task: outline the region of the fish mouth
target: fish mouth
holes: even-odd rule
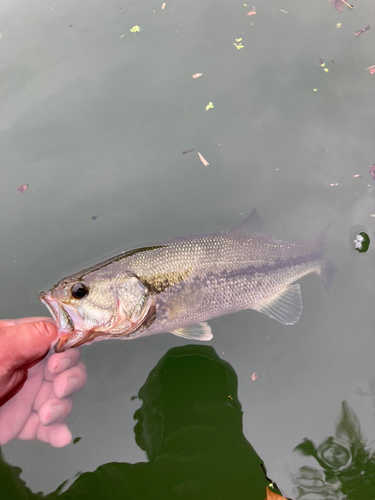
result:
[[[65,335],[81,329],[82,325],[81,318],[77,314],[73,307],[69,305],[64,304],[64,306],[60,304],[58,300],[52,296],[49,292],[41,292],[39,295],[39,301],[46,306],[57,325],[59,335]]]

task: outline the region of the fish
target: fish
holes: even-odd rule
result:
[[[246,309],[252,309],[261,312],[285,325],[294,325],[302,314],[302,300],[300,286],[296,281],[309,273],[318,273],[326,289],[330,288],[337,269],[332,261],[323,257],[327,227],[313,240],[292,242],[277,240],[264,231],[258,213],[255,208],[249,217],[228,231],[221,233],[180,237],[126,252],[62,279],[48,291],[40,293],[39,299],[48,308],[58,327],[58,340],[54,347],[56,352],[106,339],[130,339],[168,332],[182,338],[209,342],[213,336],[208,320]]]

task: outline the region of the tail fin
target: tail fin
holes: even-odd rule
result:
[[[320,264],[319,269],[318,267],[317,273],[321,279],[326,289],[329,290],[332,285],[334,277],[337,271],[337,268],[333,261],[329,259],[323,259]],[[322,252],[324,251],[325,241],[328,230],[332,223],[329,223],[321,232],[317,239],[315,240],[318,248],[320,248]]]
[[[333,261],[332,262],[330,259],[326,259],[322,261],[317,273],[320,277],[326,289],[329,290],[332,285],[334,277],[337,271],[337,268]]]

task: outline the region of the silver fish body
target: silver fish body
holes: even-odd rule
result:
[[[246,309],[258,310],[286,325],[297,323],[302,311],[302,302],[299,284],[292,284],[304,275],[314,272],[320,276],[328,289],[337,270],[333,263],[323,258],[325,231],[315,240],[303,242],[287,242],[276,240],[262,231],[259,217],[255,209],[247,219],[228,232],[217,234],[177,238],[156,245],[131,251],[63,279],[49,291],[40,295],[40,300],[47,305],[59,326],[60,339],[55,348],[58,352],[88,342],[110,338],[132,338],[166,332],[170,332],[182,337],[199,340],[210,340],[212,336],[211,329],[206,321],[216,317]],[[84,297],[72,297],[73,286]]]

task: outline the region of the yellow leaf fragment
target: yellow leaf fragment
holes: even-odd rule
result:
[[[214,108],[214,106],[212,102],[209,102],[207,106],[206,107],[206,111],[208,111],[210,109]]]
[[[328,68],[324,68],[324,71],[328,73],[329,71],[329,69]]]
[[[208,166],[209,164],[205,158],[198,152],[198,155],[200,160],[203,164],[204,166]]]
[[[319,90],[317,89],[313,89],[314,92],[317,92]]]
[[[270,490],[269,487],[266,487],[266,500],[286,500],[285,497],[282,496]]]
[[[203,75],[202,74],[202,73],[197,73],[191,76],[194,78],[198,78]]]
[[[341,26],[341,23],[337,23],[336,26],[338,28],[342,27]]]
[[[244,7],[247,7],[247,4],[243,4]]]
[[[166,3],[164,2],[161,7],[162,10],[164,10],[166,5]]]
[[[129,30],[133,33],[138,32],[140,31],[140,27],[136,25],[134,26]]]
[[[241,42],[242,40],[242,38],[238,38],[237,40],[236,38],[236,42]]]

